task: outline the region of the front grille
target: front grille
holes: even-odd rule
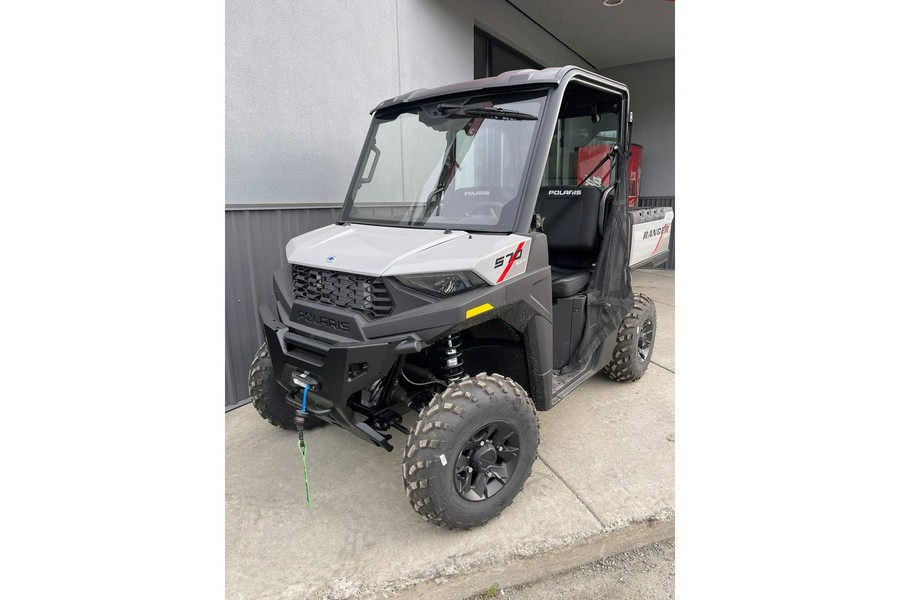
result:
[[[293,289],[295,298],[357,311],[374,320],[390,315],[394,307],[394,303],[381,279],[368,276],[332,271],[297,265],[293,265]]]

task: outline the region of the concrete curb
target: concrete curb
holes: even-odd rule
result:
[[[447,570],[450,574],[435,573],[403,578],[389,584],[362,589],[352,584],[346,586],[336,585],[319,591],[317,597],[333,600],[364,599],[417,600],[425,597],[431,600],[464,600],[497,583],[503,588],[532,583],[594,561],[673,538],[675,534],[675,519],[671,518],[651,519],[626,525],[616,530],[569,541],[551,549],[535,549],[497,558],[488,562],[468,564],[460,573],[451,564]],[[269,599],[281,599],[294,598],[293,589],[289,588],[263,597]]]
[[[360,590],[354,597],[365,598],[388,598],[392,600],[416,600],[423,597],[432,600],[461,600],[474,595],[496,583],[503,587],[510,587],[534,582],[588,563],[673,538],[675,534],[675,518],[664,520],[650,520],[630,524],[611,532],[595,535],[565,544],[555,549],[540,551],[530,555],[514,555],[505,560],[496,560],[484,565],[470,564],[465,572],[414,581],[408,578],[400,591],[395,583],[390,588]],[[327,599],[345,598],[341,590],[328,590]]]
[[[495,563],[484,568],[473,568],[467,573],[417,584],[396,594],[377,595],[395,600],[410,600],[427,597],[432,600],[461,600],[476,594],[495,583],[504,588],[534,582],[588,563],[674,537],[675,531],[675,520],[662,521],[648,521],[632,524],[612,532],[593,536],[566,547],[532,556]]]

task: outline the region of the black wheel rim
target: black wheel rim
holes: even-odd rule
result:
[[[469,501],[481,501],[491,497],[503,489],[514,473],[519,460],[519,437],[514,427],[503,421],[492,421],[479,428],[464,444],[455,462],[455,487],[460,496]]]
[[[648,318],[644,322],[641,327],[638,336],[637,345],[639,358],[641,362],[647,361],[652,347],[654,331],[652,320]]]

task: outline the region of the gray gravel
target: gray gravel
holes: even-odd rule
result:
[[[552,598],[562,598],[568,600],[669,600],[674,598],[675,588],[675,548],[674,539],[672,539],[590,563],[547,579],[522,586],[510,588],[495,587],[468,599],[479,600],[487,598],[497,598],[519,600],[542,600]]]

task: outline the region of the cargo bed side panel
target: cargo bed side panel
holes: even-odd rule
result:
[[[634,268],[650,263],[662,262],[668,254],[672,222],[674,218],[674,210],[670,207],[654,207],[652,208],[643,208],[629,211],[629,221],[632,227],[632,239],[629,265]]]

